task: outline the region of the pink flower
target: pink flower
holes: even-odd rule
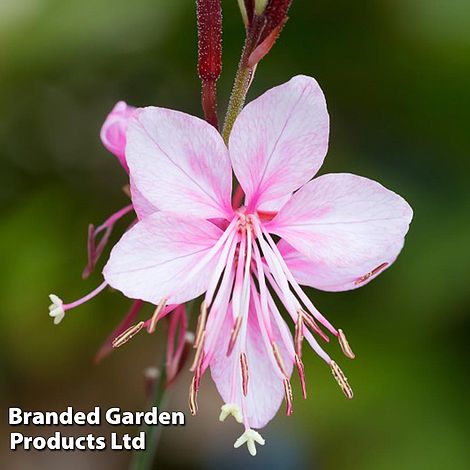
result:
[[[352,399],[352,391],[342,371],[317,342],[314,335],[329,340],[320,325],[338,338],[343,352],[350,358],[355,357],[342,331],[335,329],[316,308],[301,288],[301,284],[332,291],[353,289],[367,283],[395,260],[401,250],[413,212],[403,198],[374,181],[350,174],[328,174],[312,179],[321,166],[327,151],[329,120],[323,93],[314,78],[297,76],[286,83],[270,90],[246,106],[236,120],[227,148],[217,131],[203,120],[180,112],[154,107],[145,108],[132,118],[127,129],[126,159],[134,186],[133,203],[141,196],[159,211],[146,214],[125,234],[113,249],[103,273],[107,283],[130,297],[158,305],[157,311],[204,295],[195,339],[196,357],[192,368],[194,376],[190,389],[190,407],[193,414],[197,411],[196,397],[202,375],[210,367],[212,376],[225,403],[222,407],[221,421],[231,414],[246,430],[235,443],[236,447],[246,443],[251,454],[256,454],[255,443],[264,444],[264,439],[253,429],[265,426],[276,413],[284,397],[287,415],[292,413],[292,395],[290,379],[294,365],[298,370],[304,397],[306,393],[302,359],[302,341],[304,337],[319,357],[326,362],[347,397]],[[234,209],[231,205],[232,169],[245,194],[244,206]],[[296,325],[294,340],[275,302],[276,296]]]

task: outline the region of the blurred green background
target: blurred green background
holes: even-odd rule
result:
[[[275,48],[260,65],[249,98],[300,73],[315,76],[325,92],[331,116],[330,151],[322,172],[346,171],[373,178],[406,197],[416,212],[404,251],[393,267],[363,289],[345,293],[312,292],[312,298],[334,323],[346,330],[358,359],[347,363],[333,343],[328,350],[339,359],[356,392],[352,403],[344,399],[326,367],[311,354],[305,356],[310,400],[302,402],[295,378],[295,414],[289,419],[281,412],[263,433],[268,441],[255,460],[244,449],[232,450],[240,427],[217,422],[221,401],[207,375],[200,398],[200,413],[182,429],[164,430],[156,468],[290,468],[330,470],[465,469],[470,463],[467,349],[469,328],[470,202],[469,178],[470,172],[470,3],[465,0],[368,0],[361,2],[317,0],[294,0],[287,26]],[[8,452],[7,406],[21,406],[26,409],[61,410],[68,405],[85,410],[98,405],[140,410],[145,404],[142,370],[157,363],[165,335],[141,335],[96,367],[92,362],[96,350],[129,307],[129,301],[110,291],[68,315],[57,328],[47,315],[48,293],[55,292],[67,301],[81,296],[100,282],[99,273],[82,282],[81,273],[86,261],[86,235],[88,222],[99,223],[127,202],[121,190],[127,179],[116,160],[99,143],[99,128],[117,99],[136,105],[161,105],[200,115],[199,84],[195,71],[196,49],[195,4],[188,0],[0,0],[0,192],[1,212],[0,355],[1,459],[7,469],[96,468],[126,468],[130,455],[124,452]],[[219,88],[220,110],[224,112],[244,34],[235,0],[224,0],[224,69]],[[168,407],[185,410],[189,375],[183,375],[176,385]],[[28,429],[29,433],[46,435],[55,429]],[[66,434],[83,434],[83,428],[63,429]]]

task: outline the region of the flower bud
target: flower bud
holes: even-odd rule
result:
[[[128,174],[129,171],[125,157],[126,137],[126,131],[130,118],[135,115],[136,111],[135,107],[127,105],[127,103],[123,101],[119,101],[114,107],[107,117],[101,129],[100,136],[102,142],[106,149],[112,153],[117,157]]]

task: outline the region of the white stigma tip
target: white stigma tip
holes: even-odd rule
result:
[[[238,423],[242,423],[243,420],[242,415],[240,408],[237,404],[233,403],[228,403],[230,404],[224,404],[221,408],[221,412],[219,418],[219,419],[222,423],[229,415],[232,415]]]
[[[185,341],[189,344],[193,344],[195,339],[195,336],[193,332],[188,331],[188,332],[185,333]]]
[[[54,294],[50,294],[49,297],[50,301],[53,302],[49,306],[49,315],[54,318],[54,324],[56,325],[60,323],[64,317],[65,315],[65,311],[63,307],[63,301],[58,296]]]
[[[255,443],[257,443],[260,445],[264,445],[265,441],[260,434],[256,431],[252,429],[248,429],[234,442],[234,448],[237,448],[246,443],[248,448],[249,453],[253,456],[256,456],[256,452],[257,454]]]

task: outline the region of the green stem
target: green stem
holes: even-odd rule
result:
[[[145,424],[139,429],[146,433],[146,446],[145,450],[135,452],[130,466],[130,470],[150,470],[153,466],[154,461],[162,428],[159,426]],[[167,395],[165,392],[166,378],[166,371],[165,367],[166,359],[164,354],[161,370],[161,375],[157,380],[153,388],[153,395],[149,402],[149,408],[155,406],[159,409],[166,407]]]
[[[227,145],[235,120],[243,108],[245,101],[252,79],[255,70],[247,65],[248,57],[249,56],[248,52],[250,49],[248,46],[248,40],[244,48],[237,72],[235,78],[229,102],[228,108],[226,113],[222,136],[226,144]]]

